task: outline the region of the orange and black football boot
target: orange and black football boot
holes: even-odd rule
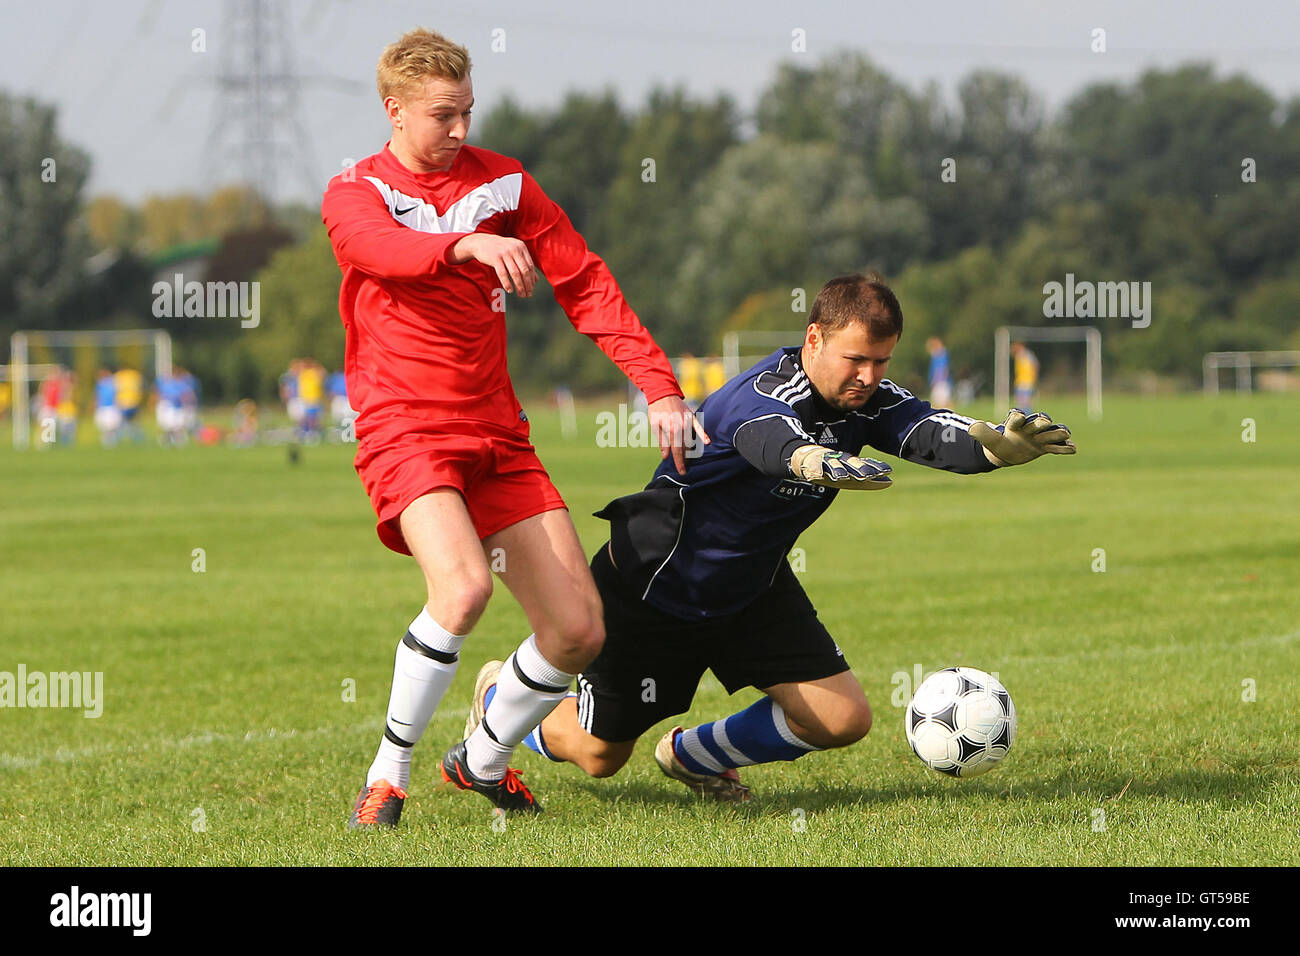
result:
[[[348,825],[352,829],[363,828],[395,827],[399,820],[407,793],[402,788],[392,785],[385,779],[380,779],[373,784],[362,788],[354,805]]]
[[[469,772],[467,761],[465,740],[451,748],[444,757],[441,770],[443,779],[454,784],[458,789],[474,791],[487,797],[496,807],[512,813],[539,813],[542,809],[520,778],[520,772],[512,768],[508,769],[502,781],[493,782],[483,781]]]

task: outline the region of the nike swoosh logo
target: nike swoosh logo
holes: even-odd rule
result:
[[[404,726],[412,726],[412,724],[407,722],[400,721],[393,717],[392,722]]]
[[[417,209],[418,205],[412,205],[404,209],[400,209],[394,208],[394,216],[399,217],[403,216],[412,211]]]

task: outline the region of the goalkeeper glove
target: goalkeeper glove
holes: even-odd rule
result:
[[[815,445],[811,444],[799,447],[791,457],[790,466],[792,474],[796,477],[814,484],[848,490],[872,490],[888,488],[892,483],[890,466],[884,462],[852,456]]]
[[[1013,409],[1002,424],[995,426],[989,422],[974,422],[968,431],[983,447],[985,455],[991,463],[1000,467],[1027,463],[1046,453],[1059,454],[1076,454],[1077,448],[1070,439],[1070,431],[1065,425],[1053,423],[1050,417],[1042,413],[1035,413],[1027,417],[1019,410]]]

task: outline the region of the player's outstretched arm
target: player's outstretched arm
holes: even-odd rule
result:
[[[793,475],[811,483],[846,490],[879,490],[892,486],[891,468],[888,464],[880,461],[852,456],[817,445],[809,444],[796,449],[791,458],[790,469]]]
[[[1027,417],[1020,410],[1012,410],[1002,424],[995,426],[989,422],[974,422],[968,431],[983,447],[985,455],[991,463],[1000,467],[1025,464],[1045,454],[1076,454],[1078,449],[1070,439],[1071,432],[1065,425],[1053,422],[1045,413],[1035,413]]]

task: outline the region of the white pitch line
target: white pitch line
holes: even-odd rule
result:
[[[372,720],[345,727],[321,727],[305,730],[270,728],[249,731],[243,734],[224,732],[208,732],[192,734],[180,738],[96,745],[73,750],[61,748],[32,754],[0,754],[0,770],[30,769],[50,762],[65,763],[112,754],[171,750],[207,746],[219,743],[259,743],[285,739],[303,740],[320,736],[345,735],[382,732],[383,720]],[[442,721],[464,722],[469,709],[450,708],[434,715],[431,724]]]

